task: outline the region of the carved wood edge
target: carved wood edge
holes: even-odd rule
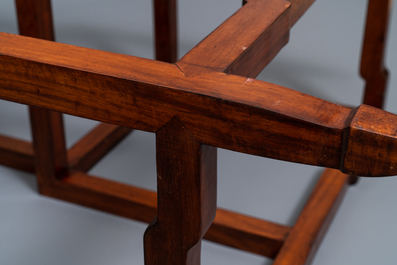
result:
[[[0,49],[1,98],[25,104],[32,104],[57,111],[151,132],[156,132],[176,115],[202,143],[235,151],[301,163],[341,169],[348,173],[358,175],[368,175],[368,170],[356,163],[348,168],[344,167],[346,155],[354,154],[345,150],[349,142],[354,140],[345,129],[349,127],[352,110],[328,102],[284,87],[261,81],[223,73],[214,73],[186,78],[175,65],[130,56],[126,56],[8,34],[0,33],[0,39],[4,45]],[[368,139],[380,137],[377,151],[385,147],[396,138],[392,130],[386,130],[386,120],[394,122],[396,115],[362,106],[360,113],[367,112],[366,125],[377,119],[376,114],[384,116],[384,125],[370,129],[366,128]],[[361,153],[366,152],[376,165],[385,163],[390,165],[384,172],[380,169],[370,176],[396,174],[397,157],[392,152],[382,158],[378,156],[367,140],[361,143]],[[27,69],[41,69],[35,73]],[[69,56],[61,56],[65,51]],[[110,87],[117,87],[116,91]]]

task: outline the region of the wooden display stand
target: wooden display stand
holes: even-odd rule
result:
[[[156,61],[67,45],[54,42],[50,0],[16,0],[20,33],[24,36],[0,33],[0,98],[29,105],[34,144],[2,136],[0,140],[0,164],[36,173],[41,194],[79,204],[133,219],[150,223],[144,237],[146,265],[200,264],[200,250],[202,238],[275,259],[273,264],[309,264],[350,182],[357,179],[344,174],[371,176],[397,175],[397,136],[397,116],[381,110],[386,85],[387,73],[383,66],[383,57],[390,4],[390,0],[370,0],[369,5],[361,68],[361,73],[366,81],[364,105],[353,110],[276,85],[254,79],[288,41],[290,29],[315,0],[254,0],[242,1],[244,6],[177,62],[176,0],[155,0],[156,50]],[[216,147],[261,156],[335,169],[326,169],[294,226],[289,227],[216,208]],[[157,193],[91,176],[86,172],[133,129],[156,132],[158,188]],[[65,148],[62,112],[103,122],[69,150]]]

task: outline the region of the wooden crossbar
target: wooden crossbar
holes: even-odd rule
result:
[[[213,73],[201,76],[187,77],[174,65],[130,56],[126,56],[8,34],[0,33],[0,39],[4,46],[0,47],[0,90],[2,99],[38,106],[69,114],[151,132],[157,132],[171,118],[177,116],[183,121],[202,143],[230,150],[289,161],[341,169],[346,173],[358,175],[393,175],[397,173],[397,167],[387,166],[397,163],[397,156],[389,152],[390,145],[397,145],[397,140],[393,135],[397,122],[397,116],[365,105],[353,110],[286,88],[265,82],[221,73]],[[367,148],[366,158],[385,167],[377,167],[378,172],[368,168],[364,160],[355,161],[360,157]],[[378,147],[389,154],[386,160],[370,151],[374,142]],[[379,127],[371,127],[371,122],[376,122]],[[379,121],[379,115],[384,116],[383,120]],[[366,140],[362,140],[365,134]]]
[[[0,164],[37,174],[40,192],[45,195],[90,207],[136,220],[151,223],[145,233],[145,263],[150,264],[181,264],[198,265],[200,261],[200,244],[203,237],[218,243],[273,258],[277,265],[293,264],[298,265],[309,264],[352,178],[334,169],[325,170],[295,225],[290,227],[216,208],[216,147],[294,162],[335,168],[349,174],[372,176],[396,175],[397,157],[397,116],[366,105],[350,109],[276,85],[253,79],[277,54],[288,41],[290,29],[315,0],[243,0],[243,6],[213,32],[177,62],[176,0],[154,0],[156,42],[156,57],[163,62],[122,55],[30,38],[0,33],[0,98],[29,105],[34,144],[0,135]],[[85,173],[128,134],[134,129],[156,133],[158,193],[92,176]],[[361,69],[367,84],[364,102],[377,107],[382,107],[387,74],[383,65],[384,41],[386,35],[390,1],[370,0]],[[16,0],[21,35],[54,40],[50,0]],[[61,112],[109,123],[101,123],[66,152],[63,125]]]

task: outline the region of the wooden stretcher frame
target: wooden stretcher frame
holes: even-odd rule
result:
[[[72,46],[48,41],[54,39],[50,0],[16,0],[20,33],[33,38],[0,33],[0,98],[29,105],[32,126],[33,144],[4,136],[0,137],[0,164],[36,173],[41,194],[79,204],[140,221],[151,223],[145,234],[145,264],[200,264],[200,244],[203,237],[218,243],[273,258],[275,264],[309,264],[350,182],[357,180],[343,173],[356,175],[377,176],[397,174],[397,140],[395,135],[397,116],[378,109],[382,107],[387,76],[383,61],[390,1],[369,0],[366,33],[363,49],[361,72],[366,81],[364,103],[369,104],[350,109],[273,84],[254,79],[288,42],[290,29],[315,0],[255,0],[243,1],[243,6],[176,63],[176,0],[154,0],[156,25],[156,55],[157,61]],[[216,208],[216,147],[299,163],[335,168],[325,170],[294,226],[290,227]],[[158,185],[158,193],[88,175],[87,171],[133,129],[156,132]],[[61,112],[104,122],[66,151]],[[368,167],[368,158],[373,162]]]

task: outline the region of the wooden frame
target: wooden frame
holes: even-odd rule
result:
[[[389,1],[370,0],[361,71],[368,83],[363,102],[375,106],[362,105],[353,110],[276,85],[254,79],[288,41],[290,29],[311,5],[314,0],[255,0],[243,1],[244,6],[176,63],[176,0],[155,0],[156,36],[156,56],[161,62],[51,42],[53,38],[50,0],[16,0],[21,34],[32,38],[0,33],[0,98],[29,105],[34,144],[0,136],[0,163],[22,170],[36,173],[42,194],[145,222],[151,222],[145,234],[145,264],[200,264],[200,245],[203,237],[216,242],[273,258],[275,264],[309,264],[346,190],[348,183],[356,179],[340,172],[353,175],[380,176],[397,174],[397,139],[395,135],[397,116],[374,107],[382,107],[386,81],[383,59],[384,43],[388,19]],[[293,162],[328,167],[319,181],[295,225],[288,227],[221,209],[216,210],[216,147]],[[86,171],[133,129],[156,132],[157,150],[158,194],[152,192],[88,175]],[[103,122],[67,152],[65,147],[61,112]]]

